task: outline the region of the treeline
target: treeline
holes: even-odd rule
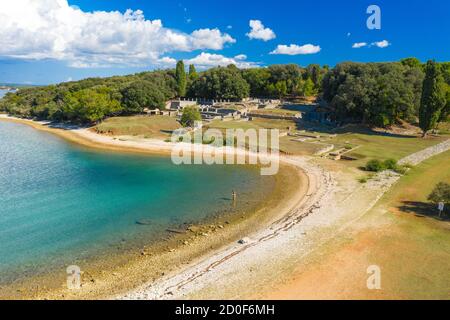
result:
[[[394,123],[400,119],[411,122],[416,120],[419,114],[422,98],[422,89],[425,77],[426,65],[420,63],[416,58],[410,58],[393,63],[341,63],[327,73],[322,81],[322,96],[332,110],[334,119],[338,121],[352,121],[365,123],[383,127]],[[447,117],[450,100],[450,63],[436,64],[436,79],[440,82],[441,90],[446,96],[446,105],[441,111],[439,116],[442,120]]]
[[[235,65],[213,68],[204,72],[198,73],[192,64],[187,74],[183,62],[179,61],[175,70],[162,70],[131,75],[106,78],[91,78],[75,82],[70,82],[47,86],[22,89],[16,93],[8,93],[0,102],[0,110],[20,117],[44,119],[59,121],[67,121],[79,123],[92,123],[97,122],[109,116],[135,114],[142,113],[145,108],[158,108],[163,109],[167,100],[178,97],[239,100],[248,96],[271,97],[280,98],[289,95],[304,95],[309,96],[317,94],[321,88],[320,83],[327,69],[322,68],[318,65],[312,65],[306,68],[302,68],[297,65],[275,65],[268,68],[260,68],[240,70]]]
[[[315,64],[304,68],[294,64],[286,65],[273,65],[266,68],[254,68],[239,70],[236,66],[232,65],[224,68],[214,68],[202,73],[194,79],[191,80],[187,93],[188,97],[192,97],[222,99],[241,99],[249,96],[253,97],[282,98],[288,96],[312,96],[316,95],[320,92],[322,79],[329,69],[327,66],[323,67]]]
[[[22,89],[15,93],[8,93],[0,102],[0,110],[21,117],[88,123],[98,122],[109,116],[138,114],[143,112],[144,108],[164,108],[166,100],[179,97],[239,100],[248,97],[281,98],[303,96],[319,96],[329,108],[333,119],[340,122],[354,121],[379,126],[387,126],[399,120],[415,121],[419,118],[424,100],[423,89],[427,66],[413,57],[398,62],[388,63],[356,63],[348,62],[339,64],[333,68],[313,64],[303,68],[295,64],[273,65],[266,68],[239,69],[234,65],[214,68],[199,73],[192,64],[187,68],[180,60],[175,69],[140,73],[134,75],[105,78],[93,78],[43,87],[35,87]],[[448,118],[450,101],[450,63],[435,63],[435,69],[430,86],[434,90],[428,90],[432,96],[437,91],[438,96],[444,96],[445,107],[440,108],[441,97],[436,100],[438,111],[434,112],[430,119],[434,119],[439,112],[437,122]],[[426,113],[421,112],[423,120]]]
[[[15,93],[8,93],[0,102],[0,110],[19,117],[43,119],[58,121],[66,121],[78,123],[92,123],[97,122],[109,116],[138,114],[142,112],[145,107],[153,107],[164,108],[165,102],[177,95],[177,85],[173,69],[161,71],[147,72],[126,76],[119,76],[107,78],[91,78],[75,82],[69,82],[42,87],[33,87],[21,89]]]

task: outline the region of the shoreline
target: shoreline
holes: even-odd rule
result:
[[[226,227],[222,229],[217,229],[218,224],[213,228],[205,223],[199,225],[199,229],[206,228],[213,236],[189,240],[189,246],[183,246],[183,239],[192,234],[174,236],[167,242],[156,245],[156,249],[145,253],[127,255],[128,262],[116,270],[113,257],[107,263],[110,267],[108,271],[102,270],[98,272],[90,270],[83,276],[83,288],[78,292],[69,292],[65,288],[55,289],[37,289],[34,293],[23,294],[27,290],[20,289],[19,299],[78,299],[109,298],[124,295],[136,289],[144,283],[153,282],[169,274],[176,274],[190,266],[194,265],[207,258],[224,251],[226,247],[243,237],[268,228],[275,222],[285,219],[290,210],[300,204],[307,195],[310,184],[310,177],[303,169],[281,158],[280,173],[284,178],[277,177],[274,193],[266,200],[258,204],[254,211],[241,216],[231,217],[227,214],[228,219]],[[86,128],[78,129],[49,127],[47,122],[39,122],[0,115],[0,120],[9,121],[28,125],[36,129],[58,135],[68,141],[86,147],[101,150],[156,155],[170,155],[172,144],[161,141],[152,140],[146,141],[125,141],[109,136],[102,136],[93,132]],[[164,271],[155,272],[158,264],[155,260],[160,260],[160,266]],[[45,283],[45,277],[41,277],[36,283]],[[122,283],[118,284],[117,278],[121,278]],[[132,278],[131,282],[122,280]],[[167,265],[176,265],[168,269]],[[167,252],[167,246],[172,248]]]
[[[280,161],[287,170],[281,170],[283,187],[278,187],[279,198],[274,197],[270,207],[253,213],[241,221],[233,222],[210,237],[202,238],[194,244],[198,250],[193,254],[194,247],[185,248],[181,245],[174,251],[165,252],[152,258],[158,260],[153,269],[146,264],[147,258],[134,260],[122,268],[120,272],[114,272],[93,283],[87,281],[86,286],[76,293],[60,290],[49,295],[35,295],[34,298],[57,299],[201,299],[265,299],[284,282],[290,282],[291,275],[300,266],[310,262],[315,253],[321,254],[321,250],[333,241],[345,240],[346,232],[356,226],[362,217],[377,204],[379,199],[400,179],[399,175],[389,171],[380,172],[366,184],[360,184],[356,179],[356,171],[338,163],[315,158],[286,156],[280,155]],[[450,149],[450,138],[437,144],[408,155],[398,162],[418,164],[427,159]],[[125,149],[132,153],[138,142],[132,141]],[[238,244],[236,240],[245,237],[250,237],[245,244]],[[148,142],[139,148],[139,153],[153,144]],[[96,138],[106,139],[113,144],[115,140],[109,137]],[[116,143],[116,150],[118,143],[122,149],[124,140]],[[90,132],[83,140],[95,133]],[[102,148],[95,142],[95,148]],[[158,143],[154,149],[160,150]],[[284,297],[277,295],[276,300]],[[299,183],[302,179],[308,183]],[[158,153],[154,150],[150,154]],[[99,284],[102,289],[97,290]],[[265,219],[262,224],[261,217]]]

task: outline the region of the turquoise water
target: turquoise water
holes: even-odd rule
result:
[[[1,98],[9,91],[5,90],[0,89],[0,98]]]
[[[137,244],[166,235],[165,230],[169,227],[199,221],[227,210],[234,210],[229,198],[232,190],[238,190],[241,199],[257,199],[259,194],[263,197],[263,191],[258,188],[261,184],[270,184],[268,179],[260,176],[257,168],[233,166],[177,166],[172,164],[170,158],[130,155],[94,151],[70,144],[56,136],[19,124],[0,121],[0,282],[42,271],[51,266],[74,264],[77,260],[103,253],[118,243]],[[150,221],[151,225],[140,225],[135,222],[142,219]]]

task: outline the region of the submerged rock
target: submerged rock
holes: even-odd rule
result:
[[[152,223],[152,221],[148,219],[139,219],[141,220],[137,220],[136,223],[136,224],[141,225],[151,225]]]

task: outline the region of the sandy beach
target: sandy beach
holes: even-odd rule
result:
[[[243,215],[229,217],[224,221],[209,225],[200,225],[195,232],[190,232],[185,235],[177,235],[159,245],[154,245],[146,249],[144,253],[140,251],[125,258],[112,257],[94,265],[84,275],[83,287],[80,291],[72,292],[65,289],[65,282],[48,289],[45,283],[49,280],[45,276],[32,279],[29,283],[21,283],[11,288],[2,288],[2,296],[9,297],[11,293],[16,298],[68,299],[109,298],[125,294],[131,290],[143,284],[169,274],[176,274],[190,266],[196,265],[206,257],[210,257],[219,252],[224,252],[229,244],[267,228],[277,221],[289,218],[285,216],[294,208],[301,206],[305,197],[310,196],[313,189],[317,187],[315,181],[311,180],[306,170],[299,168],[297,164],[282,158],[281,168],[277,178],[277,186],[272,195],[252,212]],[[10,121],[25,124],[41,130],[56,134],[69,141],[86,147],[112,151],[169,155],[172,149],[173,144],[157,140],[145,139],[140,140],[133,137],[120,137],[101,136],[86,128],[56,127],[47,123],[9,117],[0,114],[0,120]],[[38,290],[29,290],[30,285],[40,288]],[[188,240],[189,246],[183,245]],[[127,263],[122,262],[129,259]]]
[[[189,240],[190,246],[177,246],[167,251],[167,246],[157,254],[132,260],[126,265],[107,274],[96,274],[76,293],[62,289],[49,291],[33,296],[40,298],[78,299],[93,298],[128,299],[231,299],[268,298],[282,299],[290,296],[287,292],[275,293],[282,283],[289,292],[296,289],[293,282],[289,288],[290,276],[300,265],[310,261],[312,254],[336,239],[344,239],[349,229],[358,224],[358,222],[399,179],[399,175],[389,171],[382,172],[365,184],[360,184],[355,178],[357,168],[346,168],[324,159],[299,156],[279,156],[283,168],[278,176],[283,187],[276,190],[269,201],[253,214],[233,221],[223,229],[210,226],[210,236]],[[103,148],[119,151],[169,154],[173,145],[161,141],[128,137],[123,138],[98,135],[86,128],[69,130],[50,128],[42,123],[0,116],[4,119],[25,123],[40,129],[58,134],[70,141],[90,147]],[[411,155],[401,161],[415,165],[435,155],[450,149],[450,139],[439,144]],[[309,287],[310,292],[306,296],[314,296],[314,288]],[[236,242],[245,237],[243,244]]]

